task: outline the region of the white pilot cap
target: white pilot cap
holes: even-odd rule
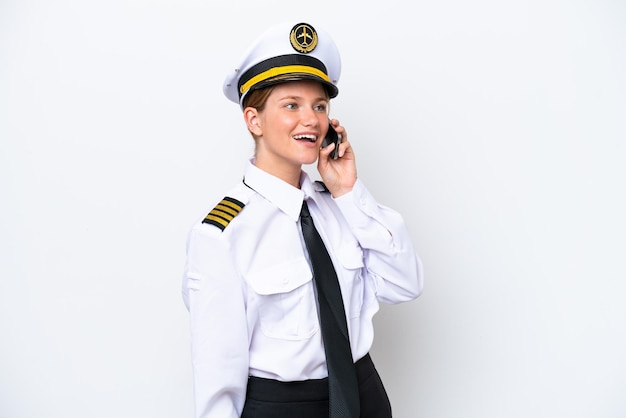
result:
[[[341,70],[341,62],[339,52],[334,42],[328,33],[307,23],[282,23],[271,28],[258,38],[249,48],[236,68],[228,74],[224,82],[223,91],[227,98],[241,106],[246,95],[253,90],[288,81],[313,80],[321,82],[327,90],[331,98],[337,97],[338,91],[337,85]]]

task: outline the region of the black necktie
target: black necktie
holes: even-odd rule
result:
[[[310,215],[306,201],[304,200],[301,212],[301,226],[313,269],[314,276],[317,289],[321,328],[329,375],[329,400],[330,418],[358,418],[360,413],[359,389],[354,365],[351,352],[345,312],[338,279],[329,255],[317,230]]]

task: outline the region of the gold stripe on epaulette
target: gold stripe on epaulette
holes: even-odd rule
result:
[[[216,205],[216,207],[209,212],[203,221],[203,223],[214,225],[223,231],[234,218],[236,216],[241,212],[245,205],[241,202],[233,198],[226,197]]]

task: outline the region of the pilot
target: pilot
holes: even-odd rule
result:
[[[215,205],[201,216],[189,232],[183,282],[183,298],[190,315],[191,343],[196,418],[252,418],[391,417],[391,403],[369,353],[374,337],[373,318],[381,303],[394,304],[415,299],[422,291],[422,267],[401,214],[378,203],[357,175],[355,153],[346,130],[337,119],[329,119],[330,100],[337,96],[341,62],[337,46],[325,30],[310,23],[290,22],[273,26],[252,44],[226,77],[222,90],[228,99],[238,105],[255,145],[242,177],[226,195],[215,199]],[[302,168],[314,163],[321,181],[314,181]]]

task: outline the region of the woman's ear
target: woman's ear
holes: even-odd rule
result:
[[[243,115],[245,122],[249,131],[254,135],[258,137],[262,136],[262,130],[260,124],[260,120],[257,109],[252,107],[248,107],[244,109]]]

